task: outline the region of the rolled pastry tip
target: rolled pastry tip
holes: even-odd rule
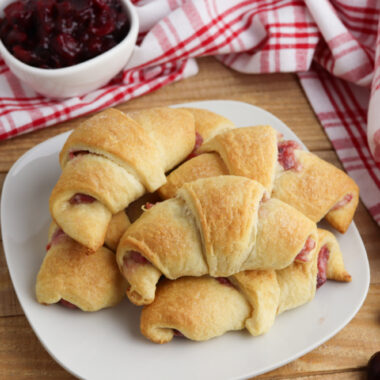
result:
[[[127,285],[117,266],[114,253],[103,246],[92,255],[88,255],[87,249],[70,238],[59,228],[54,223],[50,229],[47,252],[37,276],[35,290],[38,303],[47,305],[58,303],[71,308],[77,308],[83,311],[95,311],[113,306],[119,303],[124,297]]]

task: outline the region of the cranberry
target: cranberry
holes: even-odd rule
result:
[[[278,160],[281,165],[284,169],[285,170],[294,169],[297,171],[301,170],[300,164],[296,159],[295,155],[294,154],[294,150],[299,149],[301,149],[300,145],[296,142],[291,140],[286,140],[278,143]]]
[[[221,284],[227,286],[234,287],[233,285],[228,278],[224,277],[216,277],[215,279]]]
[[[196,156],[197,156],[197,152],[198,148],[202,145],[203,141],[203,137],[197,132],[196,133],[195,144],[193,150],[189,155],[187,158],[187,160],[192,158]]]
[[[21,0],[9,4],[4,10],[4,17],[0,19],[0,37],[9,51],[17,58],[27,64],[43,68],[57,68],[70,66],[92,58],[110,49],[120,42],[127,34],[130,27],[128,17],[123,8],[121,0]]]
[[[378,351],[371,357],[368,363],[367,370],[367,379],[370,380],[379,380],[380,378],[380,351]]]
[[[327,245],[324,245],[321,249],[318,255],[318,262],[317,267],[318,265],[317,284],[317,288],[321,287],[326,281],[327,279],[327,265],[330,254],[330,250],[328,249]]]
[[[66,307],[70,309],[75,309],[79,308],[75,305],[64,299],[61,299],[59,302],[61,305]]]
[[[183,338],[185,337],[179,330],[175,329],[173,329],[173,332],[174,336]]]
[[[302,249],[295,258],[295,260],[301,261],[304,262],[308,262],[309,260],[309,253],[315,248],[316,244],[316,242],[310,237],[308,237],[303,248]]]
[[[78,193],[71,198],[69,202],[71,205],[86,204],[92,203],[96,201],[97,200],[93,197],[89,195]]]

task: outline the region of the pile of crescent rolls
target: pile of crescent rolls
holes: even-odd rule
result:
[[[302,148],[297,142],[286,139],[271,126],[259,125],[237,128],[229,119],[202,109],[154,108],[126,114],[116,109],[109,109],[86,120],[70,134],[60,153],[61,175],[52,192],[49,203],[53,221],[50,227],[46,254],[37,277],[36,294],[38,302],[45,305],[59,303],[66,307],[92,311],[114,306],[127,296],[134,304],[143,306],[140,325],[142,334],[155,343],[167,343],[176,335],[200,342],[221,335],[228,331],[246,329],[254,336],[268,332],[278,314],[312,301],[318,288],[328,280],[347,282],[352,279],[345,269],[342,253],[334,234],[317,227],[316,223],[324,218],[337,231],[344,233],[351,222],[358,203],[359,191],[354,181],[344,172]]]

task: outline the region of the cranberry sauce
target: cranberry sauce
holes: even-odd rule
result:
[[[353,195],[349,193],[344,196],[343,199],[338,202],[332,207],[331,211],[333,211],[339,209],[343,207],[351,201],[353,197]]]
[[[148,263],[148,260],[138,252],[136,251],[129,251],[127,255],[125,257],[124,255],[123,264],[126,269],[136,267],[136,265],[144,265]]]
[[[90,154],[90,152],[86,150],[79,150],[77,151],[70,151],[69,154],[69,160],[71,160],[78,156],[82,156],[88,154]]]
[[[317,284],[317,288],[321,287],[326,281],[327,279],[327,265],[330,254],[330,250],[328,249],[327,245],[324,245],[319,252],[318,256],[318,260],[317,267],[318,265]]]
[[[65,232],[60,228],[58,228],[54,233],[50,241],[46,246],[46,251],[47,251],[56,243],[60,240],[61,237],[66,236]]]
[[[96,201],[97,200],[93,197],[89,195],[78,193],[77,192],[69,201],[70,205],[87,204],[92,203]]]
[[[304,247],[302,249],[295,258],[295,260],[305,262],[309,261],[309,253],[315,248],[316,242],[309,236],[305,243]]]
[[[186,159],[187,160],[188,160],[196,156],[197,156],[197,152],[198,148],[202,145],[203,141],[203,137],[197,132],[196,133],[195,144],[193,149],[192,151]]]
[[[185,337],[179,330],[175,329],[173,329],[173,332],[174,336],[183,338]]]
[[[41,68],[60,68],[70,66],[90,59],[112,48],[125,38],[130,28],[128,17],[122,6],[121,0],[18,0],[8,5],[4,10],[4,17],[0,19],[0,37],[7,49],[18,59],[29,65]]]
[[[227,286],[234,287],[233,285],[228,278],[224,277],[216,277],[215,279],[221,284]]]
[[[297,161],[295,156],[294,154],[294,150],[299,149],[301,149],[300,145],[296,142],[291,140],[286,140],[284,141],[280,141],[278,144],[278,161],[284,169],[284,170],[288,170],[293,169],[297,171],[301,171],[301,166],[299,162]]]
[[[66,300],[62,299],[59,301],[59,305],[60,303],[61,305],[71,309],[75,309],[79,308],[75,305]]]

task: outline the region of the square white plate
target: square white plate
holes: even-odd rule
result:
[[[50,219],[48,201],[52,189],[60,174],[58,154],[69,133],[64,133],[39,144],[27,152],[13,165],[4,183],[1,205],[2,235],[6,258],[14,287],[23,310],[40,341],[55,360],[77,377],[94,380],[117,379],[199,379],[216,380],[245,378],[260,374],[281,366],[305,354],[325,342],[345,326],[355,315],[364,301],[369,285],[369,267],[365,249],[356,227],[352,224],[345,235],[336,234],[343,252],[346,267],[353,279],[351,283],[337,283],[329,281],[317,291],[315,299],[308,304],[280,315],[269,333],[259,337],[252,337],[245,331],[230,333],[203,343],[198,343],[183,339],[175,339],[167,345],[157,345],[150,342],[141,335],[139,329],[140,309],[125,300],[117,307],[94,313],[86,313],[57,306],[45,307],[36,302],[34,292],[35,279],[44,256]],[[175,106],[205,108],[225,116],[240,126],[269,124],[284,134],[285,138],[299,140],[285,124],[269,113],[251,105],[234,101],[204,101]]]

